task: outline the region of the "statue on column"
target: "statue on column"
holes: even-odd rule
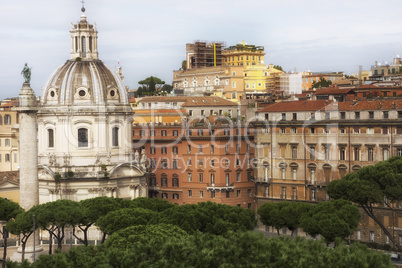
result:
[[[143,148],[141,152],[141,158],[140,163],[141,167],[145,169],[146,167],[146,162],[147,158],[146,154],[146,150]]]
[[[31,77],[31,68],[28,67],[27,63],[25,63],[25,65],[22,71],[21,72],[22,76],[23,75],[25,82],[26,83],[30,83]]]
[[[135,157],[134,161],[137,163],[141,162],[140,161],[139,151],[137,149],[135,152]]]

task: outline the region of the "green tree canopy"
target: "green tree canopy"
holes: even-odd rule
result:
[[[375,221],[398,249],[402,250],[402,246],[394,240],[393,236],[384,225],[382,221],[375,215],[375,206],[385,204],[392,209],[390,204],[402,201],[402,157],[393,157],[386,161],[380,162],[373,166],[367,166],[362,168],[356,173],[350,173],[341,179],[333,181],[327,186],[327,192],[330,197],[336,199],[344,199],[349,200],[361,206],[365,213]]]
[[[283,68],[279,65],[274,65],[273,68],[278,70],[283,71]]]
[[[334,200],[323,202],[313,206],[309,211],[301,216],[301,226],[305,232],[314,237],[319,234],[323,236],[327,242],[334,242],[336,238],[344,238],[352,234],[357,228],[361,216],[357,207],[350,202],[342,199]]]
[[[166,82],[156,77],[151,76],[147,78],[138,82],[138,83],[147,89],[147,91],[152,92],[159,91],[165,83]]]
[[[138,197],[140,198],[136,198],[131,201],[132,202],[131,207],[135,207],[152,210],[153,211],[160,212],[175,206],[175,205],[165,200],[154,198]]]
[[[256,223],[255,214],[253,211],[244,209],[243,208],[210,202],[201,202],[196,205],[194,204],[189,205],[175,206],[160,213],[157,218],[152,219],[152,224],[161,223],[176,225],[189,233],[194,233],[198,231],[205,233],[219,234],[223,234],[231,230],[240,230],[244,231],[253,229]]]
[[[33,216],[32,209],[27,212],[24,211],[18,214],[15,218],[16,219],[12,219],[7,223],[6,228],[9,232],[15,235],[19,235],[21,243],[22,251],[21,257],[23,262],[24,259],[26,243],[33,232]]]
[[[365,267],[378,268],[393,267],[388,255],[368,249],[365,245],[357,243],[349,246],[340,243],[334,248],[330,248],[320,241],[297,237],[293,239],[283,237],[265,238],[261,235],[251,232],[230,232],[223,236],[219,236],[208,234],[187,235],[183,233],[179,235],[170,234],[166,231],[173,227],[138,226],[119,231],[110,237],[116,237],[115,243],[106,244],[96,247],[83,247],[73,248],[69,252],[56,255],[41,255],[36,263],[35,267],[99,267],[100,263],[104,267],[310,267],[326,267],[330,268],[347,267]],[[129,247],[124,245],[124,238],[127,234]]]
[[[148,209],[138,208],[125,208],[114,211],[110,212],[106,215],[100,218],[99,219],[96,224],[101,230],[103,232],[109,235],[119,230],[124,229],[128,227],[140,225],[147,225],[151,219],[157,215],[157,212]]]
[[[315,82],[312,84],[312,88],[321,88],[319,87],[323,88],[328,87],[332,84],[332,81],[330,80],[327,81],[324,77],[320,77],[320,81],[319,82]]]

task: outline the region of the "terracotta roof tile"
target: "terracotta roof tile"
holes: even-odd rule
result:
[[[335,87],[333,88],[329,88],[317,89],[315,94],[318,95],[327,95],[344,94],[354,94],[354,93],[353,89],[347,88],[343,88]]]
[[[209,106],[237,106],[238,104],[234,102],[218,97],[173,97],[167,96],[169,97],[162,97],[164,96],[159,97],[155,96],[157,97],[146,97],[141,100],[140,103],[147,102],[183,102],[182,108],[183,107],[188,107]]]
[[[258,111],[259,112],[282,112],[301,111],[312,111],[323,110],[327,104],[332,102],[332,100],[316,100],[306,101],[305,100],[301,101],[283,102],[273,104],[273,105],[266,107]]]

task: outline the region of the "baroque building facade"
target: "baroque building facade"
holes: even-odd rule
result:
[[[97,40],[97,27],[87,22],[84,12],[79,22],[71,26],[71,57],[52,74],[42,90],[38,115],[38,151],[39,173],[40,203],[62,199],[80,200],[98,196],[106,196],[126,198],[133,198],[147,195],[146,172],[146,154],[137,151],[134,156],[132,149],[131,131],[132,113],[125,87],[119,75],[104,64],[98,57]]]

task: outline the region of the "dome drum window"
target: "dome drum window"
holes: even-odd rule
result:
[[[117,99],[119,94],[118,95],[118,90],[116,88],[112,87],[111,86],[108,90],[108,94],[107,98],[110,99]]]
[[[75,96],[74,96],[76,100],[86,100],[90,99],[90,96],[89,89],[85,87],[80,86],[82,87],[78,87],[76,90]]]

